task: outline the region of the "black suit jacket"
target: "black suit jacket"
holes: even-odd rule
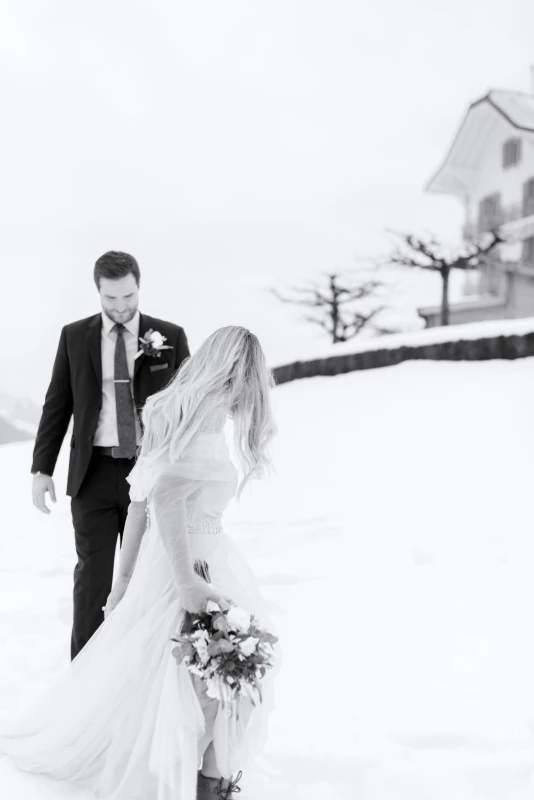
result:
[[[78,493],[87,471],[91,457],[94,439],[102,404],[101,313],[91,317],[71,323],[62,329],[51,380],[46,396],[35,444],[33,456],[32,471],[52,475],[72,415],[74,420],[68,476],[67,493],[73,497]],[[161,390],[169,381],[185,358],[190,355],[186,336],[182,327],[141,313],[139,335],[143,336],[150,329],[158,331],[167,338],[166,344],[173,347],[169,350],[164,350],[159,358],[142,355],[136,360],[133,384],[134,397],[137,408],[141,409],[149,396]]]

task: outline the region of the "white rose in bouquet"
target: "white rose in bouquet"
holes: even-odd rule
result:
[[[238,606],[231,607],[226,616],[229,627],[233,630],[244,633],[249,630],[251,623],[251,614]]]
[[[259,641],[259,639],[251,636],[239,644],[239,649],[242,654],[246,657],[250,656],[254,652]]]

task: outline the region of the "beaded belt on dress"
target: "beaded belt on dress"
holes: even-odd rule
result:
[[[221,522],[219,518],[207,517],[194,524],[188,525],[188,532],[193,534],[197,533],[206,534],[217,534],[222,533],[223,530]]]

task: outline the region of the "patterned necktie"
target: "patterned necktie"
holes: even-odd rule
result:
[[[124,337],[124,326],[119,323],[114,326],[117,336],[115,350],[114,373],[117,425],[119,442],[119,446],[114,448],[114,457],[134,458],[136,454],[136,433],[134,405],[130,385],[130,381]]]

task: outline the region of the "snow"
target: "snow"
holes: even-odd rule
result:
[[[404,346],[416,347],[444,342],[475,339],[499,336],[523,335],[534,332],[534,317],[505,320],[501,319],[441,327],[425,328],[420,330],[386,335],[372,338],[364,338],[358,337],[347,342],[315,344],[314,349],[308,346],[302,347],[302,357],[293,360],[309,360],[326,358],[331,356],[385,349],[392,349]]]
[[[2,390],[0,393],[0,414],[19,421],[19,423],[26,423],[33,427],[34,434],[40,419],[41,411],[41,406],[34,403],[30,400],[21,398]]]
[[[16,420],[13,420],[5,417],[0,410],[0,445],[16,441],[20,441],[35,438],[35,428],[31,429],[31,426],[27,423],[20,423]]]
[[[532,631],[534,552],[532,513],[534,358],[512,361],[468,362],[407,362],[394,367],[298,381],[277,387],[274,396],[280,431],[275,449],[276,473],[270,481],[256,483],[227,511],[226,528],[240,543],[274,606],[284,654],[268,746],[258,764],[244,773],[242,800],[348,800],[526,800],[534,795],[534,650]],[[28,475],[31,444],[21,443],[0,449],[4,520],[0,533],[0,627],[4,646],[0,649],[0,710],[13,710],[68,659],[74,554],[68,500],[61,496],[50,517],[40,516],[30,504]],[[48,797],[21,783],[4,761],[0,763],[0,796],[12,798]],[[63,488],[66,468],[63,453],[57,483]]]
[[[0,444],[5,444],[10,442],[21,441],[34,438],[37,432],[37,425],[39,421],[40,411],[31,401],[17,399],[9,395],[2,391],[0,394]]]

